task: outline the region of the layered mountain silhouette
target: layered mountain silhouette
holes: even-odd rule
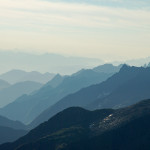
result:
[[[0,144],[7,142],[12,142],[16,140],[20,137],[25,135],[26,133],[27,135],[27,129],[26,131],[27,127],[25,125],[18,121],[16,121],[10,120],[2,116],[0,116]]]
[[[105,81],[99,84],[90,86],[86,88],[82,89],[75,93],[69,95],[65,97],[39,115],[39,116],[30,124],[32,128],[36,126],[44,121],[48,120],[50,116],[51,117],[57,113],[69,107],[76,106],[82,107],[93,110],[93,109],[104,108],[118,108],[127,106],[135,103],[139,101],[139,98],[144,99],[150,98],[150,77],[149,79],[150,73],[150,68],[136,67],[132,67],[125,65],[123,65],[119,72],[115,74],[111,77]]]
[[[14,84],[18,82],[31,81],[38,82],[44,84],[50,80],[56,75],[52,73],[48,73],[48,72],[44,74],[41,73],[36,71],[28,72],[21,70],[12,70],[10,71],[9,71],[0,75],[0,79],[2,79],[12,84]]]
[[[150,127],[150,100],[145,100],[138,103],[128,107],[120,109],[112,110],[114,109],[104,109],[93,111],[89,111],[82,108],[77,107],[73,107],[66,109],[40,125],[31,131],[26,135],[16,141],[12,143],[6,143],[0,146],[0,150],[34,150],[32,149],[41,150],[49,150],[47,149],[56,150],[91,150],[95,149],[112,150],[148,150],[150,146],[149,140],[150,134],[149,125]]]
[[[91,104],[90,103],[89,108],[93,109],[102,108],[118,108],[127,106],[135,103],[140,99],[146,99],[150,98],[150,77],[149,79],[150,73],[150,68],[141,68],[141,71],[133,78],[129,80],[125,83],[121,85],[117,88],[109,95],[104,98],[99,98]],[[136,68],[132,68],[134,69],[132,70],[136,72]],[[127,70],[130,69],[129,67]],[[124,72],[124,70],[121,71]]]
[[[61,77],[60,75],[56,75],[53,79],[42,87],[42,88],[32,95],[24,95],[22,96],[12,103],[7,105],[7,106],[0,110],[0,114],[14,120],[19,120],[25,123],[29,123],[30,122],[35,118],[43,111],[50,107],[58,101],[69,94],[76,92],[82,88],[95,84],[100,83],[110,77],[115,72],[109,73],[97,72],[91,69],[87,70],[82,70],[70,76],[65,76]],[[117,68],[116,70],[118,70],[118,66],[113,66]]]
[[[3,80],[0,79],[0,90],[4,89],[9,87],[10,85],[7,81]]]
[[[13,102],[16,99],[24,94],[29,94],[41,88],[42,86],[42,84],[40,83],[35,82],[31,81],[26,81],[24,82],[17,83],[13,85],[12,85],[7,88],[0,90],[0,107],[3,107],[8,104]]]
[[[18,130],[20,129],[17,130],[12,128],[0,126],[0,144],[8,142],[13,142],[19,138],[25,135],[26,133],[27,135],[27,131],[25,130]]]
[[[2,116],[0,116],[0,126],[3,127],[1,126],[6,127],[7,127],[15,129],[20,129],[25,130],[26,128],[26,126],[22,123],[18,121],[14,121],[9,119]]]
[[[65,77],[66,76],[62,76],[59,74],[58,73],[55,77],[44,85],[46,87],[50,87],[51,85],[52,88],[56,88],[58,85],[62,83]]]

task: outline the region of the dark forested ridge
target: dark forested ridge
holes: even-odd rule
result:
[[[0,150],[34,150],[32,149],[41,150],[49,150],[47,149],[56,150],[76,150],[74,149],[85,150],[99,149],[108,150],[123,150],[127,149],[132,150],[147,150],[150,146],[149,138],[150,136],[150,132],[149,128],[150,124],[150,100],[144,100],[134,105],[124,108],[115,110],[109,109],[105,109],[93,111],[88,111],[79,107],[75,107],[69,108],[59,113],[46,122],[40,125],[31,131],[25,136],[13,143],[7,143],[0,146]]]
[[[27,135],[27,131],[25,130],[10,128],[11,127],[0,126],[0,144],[8,142],[13,142],[19,138],[25,135],[26,133]]]

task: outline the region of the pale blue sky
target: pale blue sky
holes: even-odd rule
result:
[[[14,50],[41,53],[49,52],[58,53],[71,56],[73,55],[78,56],[95,57],[110,60],[116,60],[137,58],[150,56],[150,1],[146,0],[81,0],[12,0],[0,0],[0,50]]]

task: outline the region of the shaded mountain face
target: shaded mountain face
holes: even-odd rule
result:
[[[132,85],[128,84],[132,81],[136,83],[137,82],[133,80],[139,80],[138,84],[139,86],[138,92],[141,88],[141,90],[140,94],[144,97],[141,98],[149,98],[149,94],[145,95],[145,90],[146,90],[148,94],[149,88],[148,89],[149,83],[146,87],[144,83],[150,80],[148,77],[146,81],[145,81],[140,78],[146,78],[143,76],[148,74],[146,73],[150,71],[150,68],[136,67],[132,67],[125,65],[120,69],[120,71],[119,72],[115,74],[105,81],[99,84],[93,85],[86,88],[82,89],[75,93],[69,95],[65,97],[39,115],[31,124],[31,127],[34,127],[42,122],[47,120],[54,115],[59,112],[69,107],[76,106],[82,107],[90,109],[101,108],[106,108],[110,107],[111,109],[109,102],[107,106],[107,100],[105,104],[105,105],[100,106],[101,102],[105,102],[105,98],[109,97],[109,95],[113,94],[117,89],[121,89],[121,86],[125,88],[127,84],[130,87]],[[114,101],[115,102],[109,101],[115,104],[115,106],[122,104],[123,107],[125,102],[126,104],[125,106],[132,104],[139,100],[140,99],[137,99],[139,95],[136,93],[137,85],[133,84],[132,88],[135,89],[134,92],[133,98],[128,97],[129,92],[127,94],[126,90],[122,90],[122,92],[125,96],[125,100],[120,96],[121,97],[118,96],[116,100],[115,98]],[[144,90],[142,88],[145,86]],[[119,95],[121,93],[116,93]],[[129,100],[135,99],[132,101]],[[130,88],[129,87],[128,92]],[[132,94],[132,92],[129,93]],[[100,100],[100,101],[97,100],[101,99]],[[143,86],[140,85],[142,84]]]
[[[4,89],[9,87],[10,85],[8,82],[0,79],[0,90]]]
[[[52,79],[55,75],[56,74],[48,73],[42,74],[36,71],[28,72],[21,70],[12,70],[10,71],[0,75],[0,79],[2,79],[12,84],[14,84],[18,82],[31,81],[37,82],[43,84],[47,82]]]
[[[98,132],[95,137],[84,139],[78,142],[73,143],[67,146],[67,148],[61,148],[64,150],[76,150],[74,149],[83,150],[92,150],[94,146],[94,149],[113,150],[148,150],[150,146],[149,140],[150,138],[150,131],[149,127],[150,123],[150,100],[148,100],[140,103],[136,105],[123,109],[118,110],[113,114],[112,114],[103,120],[103,122],[99,122],[99,124],[95,124],[92,128],[94,128],[91,130]]]
[[[58,75],[52,80],[46,84],[39,90],[35,93],[31,95],[26,96],[22,96],[12,103],[8,105],[1,110],[0,109],[0,114],[6,116],[11,119],[21,121],[25,123],[29,123],[34,119],[43,111],[49,107],[51,106],[62,98],[71,93],[73,93],[79,90],[84,87],[86,87],[93,84],[99,83],[105,80],[113,74],[101,73],[99,73],[92,70],[85,70],[71,76],[66,76],[62,77]]]
[[[150,144],[149,142],[150,132],[149,128],[150,124],[150,100],[144,100],[137,104],[124,108],[115,110],[109,109],[105,109],[94,111],[88,111],[79,107],[75,107],[69,108],[59,113],[50,119],[29,132],[28,134],[13,143],[7,143],[0,146],[0,150],[34,150],[32,149],[41,150],[43,149],[48,150],[48,149],[55,150],[77,150],[75,149],[84,150],[100,149],[107,150],[127,150],[125,149],[134,150],[148,150]]]
[[[1,126],[6,127],[7,127],[15,129],[24,130],[26,129],[26,126],[22,123],[18,121],[14,121],[9,119],[2,116],[0,116],[0,126],[3,127]]]
[[[55,88],[62,83],[65,77],[66,76],[62,76],[59,74],[57,74],[54,78],[45,84],[44,86],[47,87],[52,86],[50,87]]]
[[[59,130],[61,135],[64,132],[68,133],[71,132],[74,134],[71,130],[77,131],[79,132],[76,132],[80,134],[80,130],[81,130],[81,136],[82,134],[82,129],[84,133],[88,132],[85,130],[88,128],[88,124],[90,124],[90,122],[99,119],[103,119],[107,116],[113,112],[113,110],[102,110],[90,112],[90,111],[80,108],[76,107],[72,107],[59,113],[55,116],[50,119],[49,121],[44,123],[40,125],[36,128],[32,130],[25,136],[13,143],[8,146],[8,150],[9,148],[12,150],[19,146],[24,144],[25,143],[23,142],[28,143],[31,141],[33,142],[43,138],[44,137],[51,136],[51,135],[57,138],[57,136],[59,136]],[[5,148],[4,149],[7,149],[7,145],[8,144],[4,145]],[[61,132],[62,129],[64,129],[64,131]],[[70,130],[69,128],[71,127],[72,129]],[[3,145],[0,149],[2,148],[3,149]],[[58,135],[57,134],[58,131]]]
[[[26,133],[27,135],[27,131],[25,130],[17,130],[12,128],[0,126],[0,144],[8,142],[13,142],[19,138],[25,135]]]
[[[0,144],[7,142],[12,142],[16,140],[22,136],[25,136],[23,135],[27,134],[27,129],[26,131],[27,127],[25,125],[18,121],[16,121],[10,120],[2,116],[0,116]]]
[[[94,101],[93,103],[89,104],[89,108],[91,109],[106,108],[118,108],[128,106],[135,103],[139,101],[139,99],[146,99],[150,98],[150,68],[144,68],[146,69],[141,69],[141,71],[133,78],[129,80],[125,83],[121,85],[117,88],[109,95],[104,98],[100,98]]]
[[[2,90],[0,90],[0,107],[3,107],[8,104],[12,102],[16,99],[24,94],[29,94],[41,88],[42,86],[42,84],[40,83],[35,82],[31,81],[25,81],[27,82],[23,82],[17,83],[13,85],[9,86],[9,87]]]

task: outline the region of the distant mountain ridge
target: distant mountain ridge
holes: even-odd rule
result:
[[[62,83],[65,77],[66,76],[61,76],[60,74],[56,74],[53,79],[48,82],[44,85],[45,87],[50,86],[53,88],[55,88],[60,84]]]
[[[52,73],[48,73],[48,72],[44,74],[41,73],[36,71],[28,72],[21,70],[13,70],[9,71],[0,75],[0,79],[6,80],[8,82],[12,84],[14,84],[18,82],[31,81],[38,82],[43,84],[47,82],[53,78],[56,75]]]
[[[105,62],[101,60],[96,58],[76,57],[70,56],[65,56],[57,54],[52,53],[36,54],[19,52],[5,51],[0,51],[0,64],[1,72],[5,72],[9,70],[15,69],[31,71],[29,70],[35,70],[39,72],[48,72],[64,74],[71,74],[75,72],[76,72],[82,68],[91,68],[100,64],[104,63]]]
[[[10,85],[8,82],[0,79],[0,90],[4,89],[9,87]]]
[[[97,67],[93,68],[93,70],[97,72],[110,73],[119,72],[121,68],[123,65],[124,64],[117,65],[119,66],[115,66],[112,64],[103,64],[105,65],[101,65]]]
[[[108,78],[114,74],[115,72],[110,73],[98,72],[95,71],[91,69],[87,69],[89,70],[82,70],[70,76],[65,76],[61,77],[60,75],[56,75],[52,80],[47,83],[38,91],[32,95],[28,96],[23,96],[19,98],[13,103],[8,105],[4,108],[0,110],[0,114],[14,120],[19,120],[25,123],[29,123],[30,122],[35,118],[43,111],[49,107],[51,107],[51,106],[62,98],[81,89],[91,85],[94,84],[100,83]],[[118,69],[118,65],[113,67]],[[20,109],[22,110],[20,113]]]
[[[7,127],[15,129],[19,129],[24,130],[26,129],[26,126],[22,123],[18,121],[14,121],[9,119],[2,116],[0,116],[0,126]]]
[[[127,106],[136,103],[139,99],[146,99],[150,98],[150,77],[149,79],[150,73],[150,68],[141,68],[141,70],[134,78],[129,80],[125,83],[121,85],[117,88],[109,95],[104,98],[100,99],[102,98],[97,99],[94,103],[90,104],[91,109],[109,108],[118,108]],[[136,68],[133,68],[133,71],[136,71]],[[125,70],[129,70],[131,69],[130,67]],[[122,71],[124,71],[123,69]]]
[[[40,83],[35,82],[31,81],[25,81],[23,82],[17,83],[13,85],[12,85],[7,88],[0,90],[0,106],[1,108],[5,106],[10,103],[11,103],[16,99],[24,94],[30,94],[35,91],[41,88],[42,86],[42,84]]]

